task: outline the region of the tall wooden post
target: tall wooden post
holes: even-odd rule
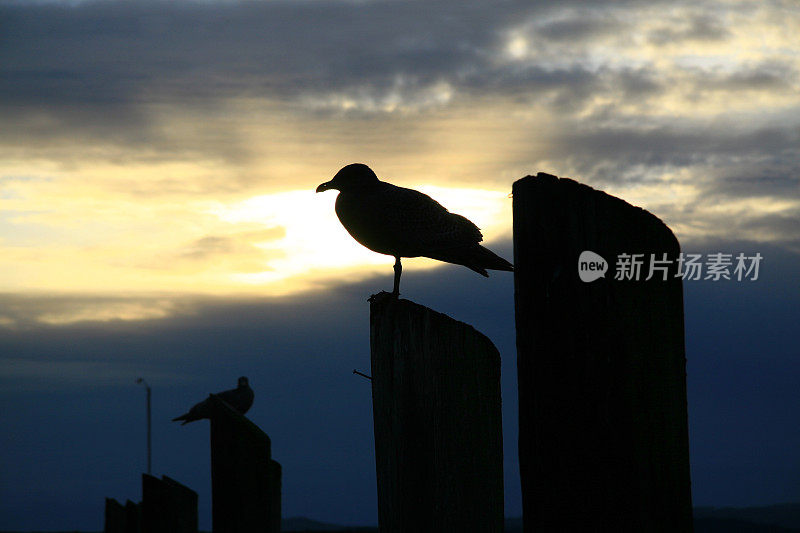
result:
[[[211,394],[211,462],[212,484],[212,529],[214,533],[251,533],[255,532],[280,533],[280,465],[271,459],[271,442],[268,436],[257,426],[217,397]]]
[[[541,173],[518,180],[513,187],[515,283],[520,423],[519,446],[525,531],[666,532],[692,532],[687,418],[682,283],[676,275],[679,244],[669,228],[654,216],[619,199],[573,181]],[[593,251],[608,262],[606,275],[591,282],[579,279],[579,258],[583,251]],[[629,254],[634,261],[643,260],[638,279],[615,279],[619,254]],[[658,267],[667,266],[666,277],[658,268],[647,282],[652,253]]]
[[[412,302],[385,297],[372,301],[370,319],[373,410],[378,488],[379,528],[382,533],[460,531],[503,532],[503,488],[500,377],[500,355],[490,340],[472,327]]]

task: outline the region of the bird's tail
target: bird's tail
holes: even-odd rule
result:
[[[465,263],[465,266],[483,275],[488,277],[487,269],[505,271],[513,271],[514,269],[512,264],[503,258],[499,256],[490,250],[478,244],[475,248],[472,249],[469,258],[469,262]]]
[[[182,421],[182,425],[184,425],[190,422],[189,417],[189,412],[185,414],[181,415],[172,419],[172,421]]]
[[[437,253],[433,258],[465,266],[482,275],[488,277],[488,270],[514,271],[513,265],[487,248],[476,243],[473,247]]]

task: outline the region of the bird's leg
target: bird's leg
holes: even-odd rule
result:
[[[399,286],[402,269],[401,260],[400,256],[395,256],[394,273],[395,273],[394,280],[393,296],[398,298],[399,294]]]

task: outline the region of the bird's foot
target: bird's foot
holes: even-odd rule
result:
[[[399,293],[390,292],[384,291],[372,295],[368,298],[368,302],[373,303],[380,302],[388,298],[395,299],[395,300],[399,298]]]

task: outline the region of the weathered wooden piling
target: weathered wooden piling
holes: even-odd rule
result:
[[[143,533],[198,533],[198,496],[195,491],[166,476],[159,479],[148,474],[142,474],[141,526]]]
[[[140,505],[129,500],[126,501],[126,505],[124,506],[116,500],[112,498],[105,498],[104,533],[141,533],[141,512]]]
[[[217,397],[211,395],[211,425],[212,521],[213,533],[248,533],[259,532],[278,533],[280,529],[281,502],[280,493],[280,465],[271,459],[271,442],[269,437],[257,426]]]
[[[502,434],[499,353],[489,339],[468,325],[409,301],[386,297],[372,300],[370,317],[372,388],[378,493],[379,528],[382,533],[460,531],[503,532]]]
[[[125,507],[113,498],[106,498],[105,501],[104,526],[104,533],[126,533],[125,522]]]
[[[270,462],[270,488],[269,486],[271,501],[271,519],[269,533],[279,533],[281,530],[281,519],[282,515],[281,510],[282,471],[280,463],[271,459]]]
[[[668,227],[652,214],[574,181],[541,173],[518,180],[513,186],[514,249],[519,398],[519,446],[525,531],[662,532],[692,532],[688,442],[682,284],[677,274],[679,243]],[[609,263],[605,276],[590,282],[579,279],[579,257],[583,251],[593,251]],[[621,270],[632,279],[616,279],[618,259],[626,263],[625,253],[642,262],[638,281],[634,269]],[[649,281],[651,258],[657,267]]]
[[[127,533],[140,533],[142,530],[142,519],[141,504],[126,499],[125,510],[125,527],[124,531]]]

